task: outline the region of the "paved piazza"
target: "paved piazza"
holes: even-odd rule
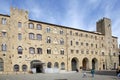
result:
[[[5,75],[1,74],[0,76],[0,80],[120,80],[120,79],[119,79],[114,75],[105,75],[95,74],[95,75],[94,79],[92,76],[91,78],[91,74],[87,73],[87,77],[82,78],[84,77],[82,77],[82,73],[78,72],[79,73],[49,73],[45,74],[47,73],[43,74],[45,73],[31,74],[10,74],[12,75],[8,74],[10,75],[3,74]]]

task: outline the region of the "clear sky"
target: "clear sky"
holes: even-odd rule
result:
[[[24,9],[28,11],[29,13],[29,18],[35,20],[51,23],[61,25],[75,28],[80,29],[86,30],[89,31],[96,31],[96,22],[100,19],[104,17],[110,18],[112,21],[112,35],[118,37],[118,42],[120,43],[120,8],[120,0],[0,0],[0,14],[10,14],[10,7],[16,7],[20,9]]]

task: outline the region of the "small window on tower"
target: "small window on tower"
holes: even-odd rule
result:
[[[21,28],[22,27],[22,23],[20,22],[18,22],[18,28]]]

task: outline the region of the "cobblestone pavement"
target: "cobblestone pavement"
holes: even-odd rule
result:
[[[96,74],[94,78],[90,76],[92,75],[88,73],[87,72],[87,76],[83,78],[83,76],[82,78],[83,74],[78,72],[79,73],[47,73],[43,74],[45,73],[33,74],[7,74],[9,75],[4,74],[0,74],[0,80],[120,80],[120,79],[119,79],[115,76],[102,75],[98,75]]]

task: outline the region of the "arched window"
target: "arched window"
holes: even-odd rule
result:
[[[31,47],[29,49],[29,53],[32,54],[36,53],[35,52],[35,48]]]
[[[61,64],[61,70],[65,70],[65,63],[63,61]]]
[[[29,39],[33,40],[35,36],[34,37],[34,33],[29,33]]]
[[[23,50],[21,46],[19,46],[18,49],[18,54],[22,54],[23,52]]]
[[[22,65],[22,71],[27,71],[27,65]]]
[[[34,24],[33,23],[29,23],[29,29],[33,29],[34,28]]]
[[[4,63],[2,58],[0,58],[0,71],[3,71],[4,69]]]
[[[51,43],[51,39],[48,35],[47,39],[47,43]]]
[[[37,30],[42,30],[42,26],[39,24],[37,24]]]
[[[47,65],[48,68],[51,68],[52,67],[52,63],[50,62],[48,62]]]
[[[15,70],[13,71],[17,71],[15,72],[19,71],[19,65],[15,64],[13,69]]]
[[[6,44],[2,44],[1,48],[2,46],[2,51],[7,51],[7,45]]]
[[[59,68],[59,66],[58,62],[55,62],[54,67],[55,68]]]
[[[42,35],[40,34],[35,35],[37,36],[37,40],[42,40]]]

